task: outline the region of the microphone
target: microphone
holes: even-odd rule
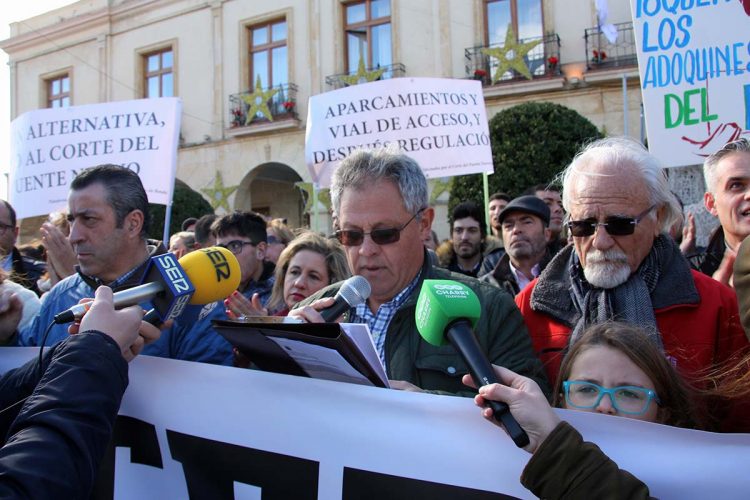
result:
[[[211,247],[190,252],[178,260],[170,253],[151,257],[142,285],[113,293],[114,305],[116,309],[138,304],[146,300],[151,300],[155,308],[143,318],[153,324],[164,322],[180,315],[188,304],[206,304],[222,299],[230,294],[239,286],[241,273],[237,259],[229,250],[221,247]],[[76,304],[55,316],[54,322],[59,324],[81,319],[92,303]],[[200,288],[196,289],[192,283],[200,283]]]
[[[371,291],[370,285],[366,278],[358,275],[349,278],[343,283],[334,298],[335,300],[334,305],[319,311],[325,322],[329,323],[334,321],[348,310],[353,307],[365,302],[370,295]]]
[[[477,387],[499,382],[489,361],[481,349],[472,329],[481,315],[481,307],[478,297],[469,287],[456,281],[446,280],[424,280],[416,306],[415,317],[417,329],[424,340],[435,346],[445,345],[447,340],[462,357],[467,364],[473,380]],[[503,402],[487,400],[487,405],[492,408],[495,420],[502,424],[516,445],[521,448],[529,444],[528,436],[509,411],[509,407]]]

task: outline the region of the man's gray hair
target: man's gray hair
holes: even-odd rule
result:
[[[703,169],[704,179],[707,192],[714,193],[716,188],[716,168],[718,164],[722,159],[731,154],[741,152],[750,154],[750,142],[747,138],[742,138],[728,143],[718,151],[710,155],[704,160]]]
[[[674,196],[669,189],[666,174],[659,160],[645,149],[639,142],[623,137],[610,137],[591,142],[582,148],[561,175],[563,188],[563,195],[562,199],[565,210],[569,213],[571,201],[570,197],[572,180],[575,175],[597,175],[585,171],[585,167],[591,164],[607,164],[611,166],[621,168],[627,166],[633,166],[637,167],[648,188],[650,203],[656,206],[656,210],[652,211],[650,216],[655,217],[659,208],[664,208],[664,217],[659,230],[663,233],[667,233],[674,223],[682,218],[682,212]]]
[[[371,184],[381,180],[387,180],[393,182],[399,189],[406,211],[413,214],[428,206],[428,193],[426,177],[415,160],[393,148],[383,148],[379,149],[362,149],[353,151],[338,167],[333,173],[331,191],[331,199],[335,214],[339,214],[341,200],[344,189],[364,190]]]

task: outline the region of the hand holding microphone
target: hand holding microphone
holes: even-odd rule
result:
[[[366,278],[356,275],[346,280],[341,286],[335,296],[321,299],[309,305],[292,310],[289,314],[289,316],[298,318],[306,322],[334,322],[348,310],[358,305],[366,302],[370,295],[371,291],[370,285]]]
[[[425,280],[422,286],[415,311],[415,319],[418,331],[424,340],[433,345],[438,346],[450,343],[462,357],[468,366],[472,379],[477,387],[500,383],[488,359],[481,349],[472,329],[481,315],[481,305],[477,296],[470,288],[456,281],[444,280]],[[494,418],[502,424],[516,445],[522,448],[529,444],[529,437],[514,418],[506,404],[500,401],[486,399],[487,404],[492,410]]]
[[[113,294],[113,302],[115,309],[139,304],[147,300],[152,300],[154,308],[143,319],[155,325],[179,316],[188,304],[207,304],[224,298],[230,294],[239,286],[241,273],[237,259],[229,250],[221,247],[210,247],[191,252],[177,261],[173,254],[168,253],[152,257],[143,284]],[[78,304],[55,316],[55,323],[68,323],[81,318],[92,304],[90,303]],[[198,289],[193,284],[199,284]]]

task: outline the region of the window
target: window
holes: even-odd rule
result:
[[[486,40],[488,46],[501,46],[505,44],[508,26],[512,27],[516,41],[530,41],[542,38],[544,34],[542,14],[542,0],[485,0]],[[529,53],[527,59],[532,60],[529,68],[532,74],[544,73],[544,47],[541,43]],[[490,66],[492,75],[497,65],[497,61],[493,61]],[[513,76],[510,71],[503,76],[509,78]],[[541,60],[541,65],[535,63]]]
[[[254,89],[259,75],[262,89],[288,85],[287,24],[285,20],[277,20],[263,24],[250,27],[250,70],[249,77],[250,87]]]
[[[148,98],[167,97],[174,97],[174,72],[173,51],[171,47],[159,51],[146,54],[143,56],[145,85],[144,86],[144,97]]]
[[[359,2],[354,2],[345,5],[345,26],[347,73],[357,72],[360,58],[364,61],[366,68],[375,68],[388,66],[392,64],[391,26],[390,17],[391,13],[390,0],[367,0]]]
[[[54,108],[66,107],[70,106],[70,78],[68,74],[64,74],[47,80],[47,107]]]

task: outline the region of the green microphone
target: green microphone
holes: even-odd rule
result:
[[[500,383],[488,359],[481,349],[472,329],[481,315],[481,305],[477,296],[470,288],[459,282],[448,280],[424,280],[416,306],[415,318],[417,329],[424,340],[432,345],[441,346],[450,343],[466,362],[474,382],[478,387],[494,383]],[[492,408],[495,420],[502,424],[516,445],[521,448],[529,444],[529,437],[511,414],[508,405],[502,402],[487,400],[487,404]]]

